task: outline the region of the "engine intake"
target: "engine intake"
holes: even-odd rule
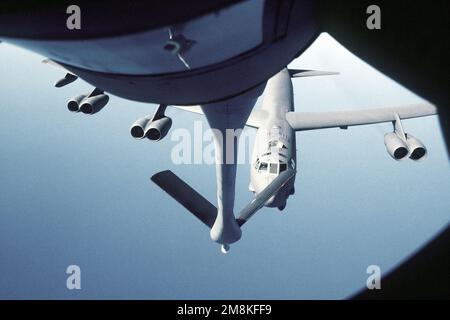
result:
[[[73,98],[72,98],[68,101],[67,106],[68,110],[72,112],[79,112],[80,110],[80,103],[88,96],[86,95],[80,95]]]
[[[156,120],[150,121],[149,121],[145,128],[145,136],[149,139],[153,141],[158,141],[165,137],[170,129],[172,124],[172,122],[171,118],[165,116]]]
[[[137,139],[141,139],[145,137],[145,129],[150,120],[150,118],[145,117],[137,120],[135,122],[131,127],[130,130],[131,136]]]
[[[172,124],[171,118],[167,117],[164,113],[168,105],[160,104],[154,114],[153,117],[149,116],[141,118],[135,121],[135,123],[131,126],[130,131],[131,134],[134,138],[139,139],[146,137],[151,140],[158,141],[165,137],[170,129]]]
[[[405,158],[408,154],[409,152],[408,145],[394,132],[390,133],[386,133],[384,137],[384,141],[387,151],[392,158],[396,160],[400,160]]]
[[[407,134],[407,143],[410,153],[410,159],[417,161],[421,159],[426,155],[427,151],[425,147],[422,142],[413,136],[409,134]]]
[[[94,114],[98,112],[106,105],[109,100],[109,96],[105,94],[100,94],[87,98],[81,102],[80,111],[84,113],[85,114]]]

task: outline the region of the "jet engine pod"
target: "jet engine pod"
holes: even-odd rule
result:
[[[171,118],[165,116],[156,120],[150,121],[145,128],[145,136],[149,139],[154,141],[158,141],[165,137],[168,132],[170,129],[172,122]]]
[[[408,146],[405,141],[398,136],[395,132],[391,132],[393,133],[387,133],[384,137],[384,141],[387,151],[392,158],[396,160],[400,160],[405,158],[408,155],[409,151]]]
[[[88,96],[83,94],[81,95],[80,95],[70,99],[67,104],[67,106],[68,110],[72,112],[76,112],[80,111],[80,103]]]
[[[137,119],[135,122],[132,126],[131,125],[130,132],[132,136],[133,137],[137,139],[141,139],[145,137],[145,129],[150,120],[150,118],[145,117]]]
[[[85,114],[93,114],[98,112],[106,105],[109,100],[109,96],[105,94],[100,94],[84,99],[80,107],[80,111],[84,113]]]
[[[421,159],[426,155],[427,151],[425,147],[422,142],[413,136],[409,134],[407,134],[407,144],[410,151],[410,159],[417,161]]]

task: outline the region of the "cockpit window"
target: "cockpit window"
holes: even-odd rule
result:
[[[274,163],[271,163],[270,166],[270,173],[273,174],[277,174],[278,168],[278,164]]]
[[[280,173],[286,170],[287,168],[287,164],[285,163],[280,163]]]
[[[256,170],[257,169],[258,169],[260,163],[259,159],[257,159],[254,166]]]
[[[259,171],[267,171],[268,165],[266,162],[261,162],[261,164],[259,168]]]

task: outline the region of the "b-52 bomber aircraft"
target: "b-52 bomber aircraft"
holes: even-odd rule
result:
[[[240,99],[226,102],[226,106],[212,106],[176,107],[200,114],[205,114],[212,128],[219,129],[219,134],[215,138],[217,190],[217,208],[169,170],[154,174],[152,180],[211,229],[210,235],[212,240],[221,244],[222,253],[228,252],[231,243],[238,241],[241,236],[241,228],[261,207],[277,207],[280,211],[285,208],[288,197],[295,193],[296,155],[297,146],[295,136],[295,131],[313,130],[336,127],[345,129],[349,126],[365,125],[386,122],[393,122],[393,132],[387,133],[384,138],[387,151],[394,160],[401,160],[407,158],[417,161],[426,156],[426,148],[418,139],[404,131],[401,120],[432,115],[436,114],[436,108],[430,104],[426,103],[405,106],[358,110],[323,112],[298,112],[294,111],[292,78],[336,74],[335,72],[324,72],[304,70],[294,70],[285,68],[268,80],[263,93],[263,101],[261,109],[254,109],[251,100],[246,104]],[[225,117],[219,113],[223,108],[250,111],[246,125],[258,129],[253,147],[249,189],[254,195],[253,200],[235,216],[233,210],[234,204],[237,151],[236,139],[233,148],[227,148],[221,137],[226,137],[225,131],[231,122],[235,123],[241,119],[240,126],[244,125],[241,120],[246,117]],[[227,161],[227,153],[231,153],[232,162]],[[148,131],[149,136],[160,136]],[[131,131],[137,131],[134,126]],[[160,118],[156,112],[156,118]]]

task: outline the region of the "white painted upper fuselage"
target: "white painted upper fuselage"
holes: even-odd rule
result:
[[[296,164],[296,147],[295,132],[286,120],[286,113],[290,111],[294,111],[293,98],[293,89],[291,79],[288,71],[285,67],[283,70],[268,80],[263,96],[262,109],[266,111],[267,117],[262,126],[258,128],[253,149],[252,158],[249,190],[257,194],[263,190],[282,172],[290,168],[295,170]],[[272,207],[278,207],[281,211],[285,207],[287,199],[290,195],[294,193],[294,187],[295,177],[287,183],[274,195],[266,202],[265,206]]]

